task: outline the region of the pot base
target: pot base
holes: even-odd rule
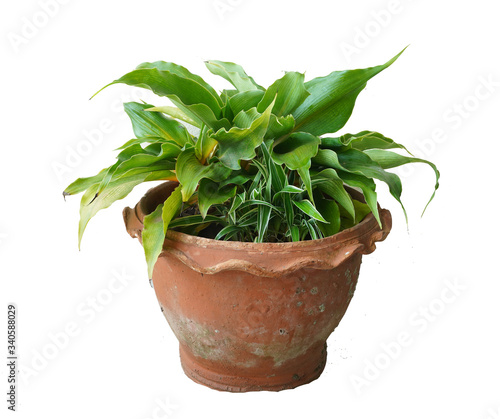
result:
[[[195,382],[220,391],[237,392],[262,391],[278,391],[295,388],[313,381],[319,377],[325,368],[327,355],[326,342],[322,345],[311,348],[303,355],[283,365],[283,367],[269,372],[273,372],[273,374],[267,375],[258,373],[253,376],[248,376],[248,371],[236,371],[231,365],[228,369],[232,369],[235,375],[230,375],[225,371],[215,371],[213,364],[209,367],[201,364],[206,360],[200,359],[193,355],[180,344],[180,356],[182,368],[187,376]]]

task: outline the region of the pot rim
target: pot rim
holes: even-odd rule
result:
[[[217,240],[188,234],[168,229],[165,239],[182,243],[187,245],[219,250],[230,249],[234,250],[236,244],[240,250],[259,252],[287,252],[312,248],[320,249],[334,245],[336,247],[347,242],[362,241],[366,246],[364,250],[368,253],[374,250],[374,242],[384,240],[390,231],[392,224],[390,210],[383,209],[377,204],[382,225],[382,229],[371,212],[358,224],[335,234],[321,239],[307,240],[296,242],[267,242],[261,243]],[[135,216],[142,225],[144,216],[151,212],[151,202],[163,202],[178,184],[177,182],[167,181],[152,188],[140,199],[135,208]],[[351,188],[347,191],[358,200],[364,201],[363,195]],[[361,237],[373,237],[369,244]]]

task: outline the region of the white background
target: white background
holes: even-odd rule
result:
[[[254,418],[258,417],[413,418],[491,419],[500,417],[500,372],[498,242],[498,176],[500,80],[498,1],[479,0],[472,2],[418,0],[336,1],[192,0],[188,1],[60,0],[45,11],[41,0],[4,1],[0,7],[1,47],[0,260],[0,326],[6,331],[6,307],[9,302],[17,303],[20,367],[17,413],[8,412],[3,401],[0,416],[67,418]],[[267,86],[285,70],[306,71],[306,79],[349,68],[361,68],[384,63],[409,43],[410,47],[393,66],[376,77],[360,95],[352,117],[342,132],[376,130],[406,145],[416,155],[435,161],[442,173],[441,187],[423,219],[419,215],[433,189],[433,172],[422,164],[403,174],[403,200],[411,217],[408,234],[401,209],[380,184],[379,199],[393,213],[394,229],[373,255],[365,256],[356,293],[344,319],[329,340],[328,364],[319,380],[295,390],[241,394],[221,393],[196,384],[184,376],[179,363],[177,342],[164,319],[148,282],[142,248],[126,234],[121,217],[122,207],[134,205],[148,188],[146,184],[90,222],[79,253],[76,244],[79,196],[63,200],[60,192],[76,177],[92,175],[113,161],[114,149],[132,137],[132,131],[119,103],[141,97],[160,105],[167,102],[126,86],[111,86],[91,101],[87,100],[96,90],[145,61],[165,60],[180,63],[221,89],[227,85],[208,72],[202,61],[215,59],[239,62],[259,83]],[[6,332],[0,332],[2,401],[6,399]],[[406,336],[406,346],[396,350],[401,333]],[[117,274],[127,283],[112,295],[117,286]]]

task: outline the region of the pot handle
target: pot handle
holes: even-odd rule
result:
[[[126,229],[129,234],[132,238],[138,238],[142,243],[142,231],[144,227],[143,223],[138,217],[136,211],[137,207],[133,209],[129,207],[125,207],[122,213]]]
[[[381,241],[385,240],[391,230],[392,226],[392,217],[390,211],[386,209],[381,209],[379,206],[379,212],[382,228],[377,225],[376,229],[368,232],[368,234],[364,235],[360,240],[363,245],[361,250],[363,254],[368,254],[373,252],[376,248],[375,243]]]

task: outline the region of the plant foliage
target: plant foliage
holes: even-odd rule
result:
[[[78,179],[66,188],[64,196],[84,192],[80,211],[79,242],[89,220],[100,210],[123,198],[139,183],[157,180],[174,180],[179,182],[177,189],[152,213],[144,219],[143,243],[150,277],[167,231],[171,229],[222,240],[265,242],[297,241],[323,238],[356,225],[371,211],[380,224],[377,207],[376,180],[386,183],[392,196],[401,203],[402,187],[400,177],[386,170],[408,163],[427,163],[436,174],[435,191],[438,187],[439,171],[431,162],[413,157],[405,147],[374,131],[331,136],[344,126],[351,114],[357,97],[370,79],[388,67],[399,57],[400,53],[383,65],[364,69],[339,71],[306,82],[302,73],[288,72],[266,89],[259,85],[237,64],[210,60],[205,64],[210,72],[227,80],[233,87],[219,93],[200,77],[181,66],[166,62],[144,63],[110,84],[122,83],[151,90],[159,96],[167,97],[176,106],[158,106],[133,102],[123,104],[131,120],[135,138],[120,147],[116,162],[93,177]],[[346,185],[362,191],[365,202],[354,200],[346,189]],[[197,135],[190,134],[185,124],[197,129]]]

